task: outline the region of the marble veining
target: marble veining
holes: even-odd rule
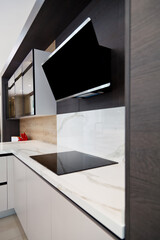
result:
[[[51,184],[63,193],[83,209],[109,229],[119,237],[123,239],[124,238],[125,222],[124,224],[125,202],[125,194],[124,190],[125,182],[125,168],[124,161],[121,161],[117,164],[112,165],[73,173],[59,176],[32,159],[30,156],[35,155],[49,153],[70,151],[72,149],[64,147],[46,143],[34,140],[30,141],[23,142],[3,143],[0,144],[0,154],[8,153],[12,153]]]
[[[101,178],[95,175],[88,173],[83,173],[85,176],[86,174],[87,180],[91,181],[91,182],[101,186],[102,188],[102,185],[105,189],[106,187],[109,188],[114,189],[122,191],[124,191],[124,188],[119,186],[115,186],[112,184],[108,184],[104,182],[102,182]]]
[[[71,148],[75,150],[101,157],[107,158],[107,159],[120,162],[120,161],[124,161],[124,146],[125,130],[124,132],[125,124],[125,107],[119,107],[115,108],[105,109],[100,110],[96,110],[74,113],[63,114],[57,115],[57,145],[66,147]]]

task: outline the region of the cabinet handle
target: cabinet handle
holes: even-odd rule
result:
[[[6,182],[2,182],[1,184],[0,182],[0,186],[5,185],[8,183]]]

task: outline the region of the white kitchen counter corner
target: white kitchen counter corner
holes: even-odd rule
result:
[[[69,198],[92,216],[107,228],[120,238],[123,239],[125,231],[124,217],[125,213],[125,166],[124,161],[117,164],[73,173],[59,176],[49,170],[32,159],[30,156],[41,154],[45,154],[50,153],[68,151],[73,150],[68,148],[60,147],[55,145],[33,140],[32,141],[20,142],[9,142],[0,144],[0,154],[12,153],[18,158],[41,176]]]

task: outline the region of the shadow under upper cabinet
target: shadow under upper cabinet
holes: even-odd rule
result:
[[[82,97],[86,97],[86,93],[93,91],[93,92],[98,90],[103,91],[102,87],[103,88],[110,86],[111,77],[110,74],[111,69],[110,56],[111,52],[108,48],[100,46],[98,43],[96,35],[90,18],[87,18],[54,52],[53,52],[47,61],[43,64],[43,68],[52,90],[56,100],[59,101],[72,97],[78,96]]]

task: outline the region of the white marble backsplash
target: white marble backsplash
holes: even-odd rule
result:
[[[125,107],[116,107],[118,108],[113,108],[98,110],[87,111],[75,113],[63,114],[57,115],[57,145],[67,147],[79,151],[86,153],[91,154],[102,157],[112,160],[120,162],[120,161],[124,161],[124,152],[125,130]]]

